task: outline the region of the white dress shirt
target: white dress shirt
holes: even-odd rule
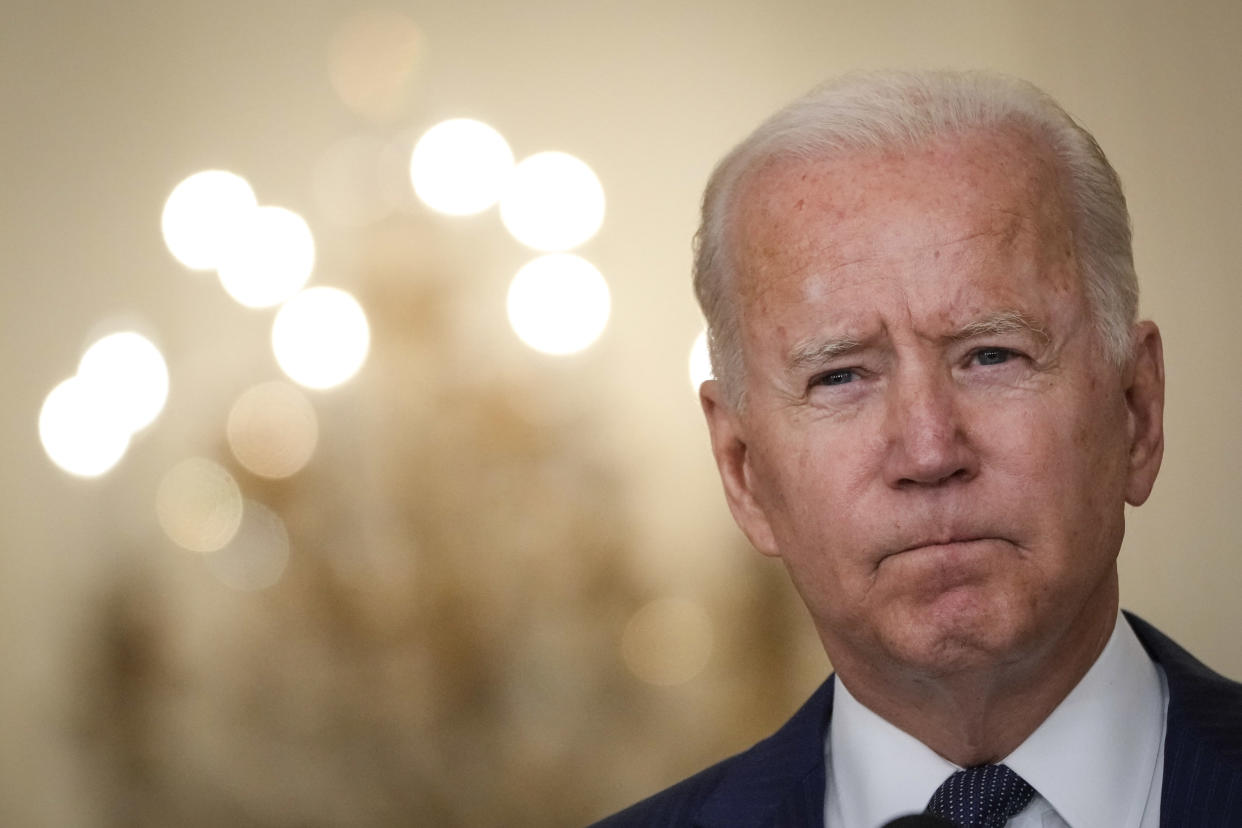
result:
[[[1121,615],[1107,644],[1087,674],[1042,724],[1003,762],[1035,788],[1037,796],[1008,823],[1009,828],[1158,828],[1168,690],[1162,671],[1153,663]],[[825,744],[825,828],[876,828],[899,816],[923,811],[933,792],[953,773],[961,769],[859,703],[837,677],[831,722]]]

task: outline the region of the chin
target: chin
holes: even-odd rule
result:
[[[1034,632],[1028,619],[1021,617],[1003,602],[977,600],[969,596],[949,595],[929,606],[924,606],[896,614],[886,632],[884,646],[893,660],[907,667],[928,675],[943,675],[1019,662],[1030,649]]]

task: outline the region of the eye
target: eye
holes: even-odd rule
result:
[[[975,351],[972,356],[978,365],[985,366],[998,365],[1007,362],[1015,355],[1013,351],[1003,348],[983,348]]]
[[[833,386],[846,384],[854,381],[857,377],[856,372],[852,369],[836,369],[828,372],[819,376],[813,381],[812,385],[820,385]]]

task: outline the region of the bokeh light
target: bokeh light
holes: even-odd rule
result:
[[[177,185],[166,200],[161,219],[161,228],[166,245],[174,257],[189,269],[208,270],[217,268],[249,214],[257,205],[256,197],[249,183],[238,175],[222,170],[207,170],[190,176]]]
[[[544,353],[559,355],[580,351],[594,342],[603,331],[610,313],[610,293],[604,277],[589,261],[572,254],[550,254],[535,259],[519,270],[510,284],[507,300],[508,318],[515,333],[527,345]]]
[[[343,103],[356,113],[375,121],[385,121],[397,116],[407,102],[409,90],[423,49],[423,37],[414,22],[404,14],[390,9],[372,9],[358,13],[344,22],[332,39],[329,52],[329,75],[332,86]]]
[[[54,464],[70,474],[81,477],[98,477],[114,467],[124,455],[130,440],[131,432],[101,410],[95,387],[74,376],[57,385],[47,396],[41,408],[38,423],[40,439],[45,451]]]
[[[296,213],[281,207],[263,206],[250,211],[247,219],[239,229],[231,246],[220,262],[218,272],[221,283],[228,294],[242,305],[253,308],[270,307],[281,303],[297,293],[309,279],[314,266],[315,248],[313,237],[304,219]]]
[[[190,458],[179,463],[164,475],[157,490],[156,501],[157,518],[166,535],[178,546],[191,551],[205,553],[221,549],[232,540],[241,523],[243,508],[240,488],[230,473],[220,465],[204,458]]]
[[[366,316],[358,302],[345,291],[330,287],[315,287],[303,291],[283,305],[276,315],[272,330],[272,344],[277,362],[288,377],[302,386],[317,389],[326,389],[339,385],[352,377],[365,361],[370,346],[370,331]]]
[[[498,200],[513,169],[514,157],[505,139],[492,127],[473,119],[452,119],[433,126],[417,142],[411,156],[410,177],[416,194],[431,209],[451,215],[467,215],[482,212]]]
[[[703,330],[694,340],[690,350],[688,363],[689,377],[692,390],[697,395],[699,388],[703,382],[713,377],[713,371],[710,358],[706,330]]]
[[[646,683],[661,686],[673,686],[685,683],[700,674],[710,659],[713,641],[712,623],[706,612],[697,603],[683,598],[667,597],[651,601],[638,610],[628,623],[622,635],[621,649],[624,662],[635,676]]]
[[[97,477],[114,467],[127,451],[133,433],[149,425],[165,406],[169,388],[168,370],[162,354],[151,341],[133,331],[122,331],[102,337],[87,349],[80,360],[77,374],[56,386],[46,397],[40,412],[38,425],[41,443],[50,459],[63,470],[76,476]]]
[[[169,376],[166,363],[159,349],[147,338],[133,331],[122,331],[104,336],[87,349],[78,365],[78,377],[93,390],[100,409],[99,415],[112,418],[119,429],[132,433],[146,427],[158,416],[166,402],[169,389]]]
[[[236,400],[230,411],[227,422],[227,437],[230,448],[239,463],[256,475],[268,478],[286,478],[301,470],[313,455],[318,439],[318,420],[313,406],[297,388],[283,381],[271,381],[251,387]]]
[[[240,591],[254,591],[268,588],[279,581],[287,566],[290,550],[289,537],[284,523],[278,515],[262,504],[246,499],[243,503],[240,525],[230,542],[218,550],[205,555],[208,568],[224,585]]]
[[[584,243],[598,231],[604,218],[605,200],[603,188],[597,176],[587,164],[574,156],[561,152],[541,152],[526,158],[514,168],[500,205],[500,213],[504,225],[517,240],[535,249],[545,251],[565,251]]]

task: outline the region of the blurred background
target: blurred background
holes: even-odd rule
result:
[[[892,0],[861,2],[348,2],[329,0],[88,3],[8,1],[0,34],[4,392],[0,497],[0,823],[27,826],[582,825],[760,738],[784,720],[830,669],[780,568],[749,550],[725,510],[692,386],[692,348],[703,327],[687,281],[699,192],[713,163],[765,115],[826,77],[854,68],[939,66],[1004,70],[1043,85],[1096,134],[1125,181],[1134,219],[1144,311],[1163,325],[1169,377],[1166,465],[1149,505],[1132,513],[1122,561],[1123,601],[1229,676],[1242,677],[1238,494],[1242,489],[1242,343],[1236,335],[1242,253],[1241,5],[1235,2]]]

